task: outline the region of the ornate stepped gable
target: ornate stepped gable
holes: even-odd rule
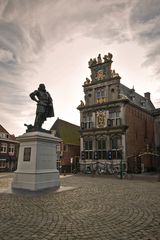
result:
[[[113,61],[112,60],[113,55],[110,53],[107,54],[109,55],[105,55],[102,60],[101,55],[100,53],[97,58],[90,59],[90,61],[88,62],[90,70],[91,70],[91,79],[87,78],[86,79],[83,86],[85,95],[84,97],[85,101],[81,101],[79,107],[78,105],[78,109],[93,105],[98,104],[102,105],[112,101],[118,100],[120,98],[119,94],[120,78],[119,74],[114,71],[116,70],[112,70],[111,67]]]
[[[102,96],[102,97],[96,99],[95,105],[96,104],[103,104],[110,101],[115,100],[125,99],[145,110],[150,111],[154,109],[154,106],[150,99],[145,96],[142,96],[135,91],[134,87],[130,89],[121,83],[120,82],[121,77],[120,77],[118,73],[111,69],[113,55],[109,52],[108,55],[104,55],[103,59],[100,53],[97,58],[90,59],[88,63],[91,71],[91,79],[87,78],[83,85],[84,89],[85,97],[85,102],[81,101],[80,105],[78,106],[78,110],[79,108],[83,108],[86,106],[94,104],[92,99],[89,103],[89,99],[91,99],[92,93],[92,85],[93,85],[98,94]],[[110,91],[105,88],[105,85],[111,85],[107,88],[109,89],[110,87]],[[108,93],[104,92],[108,91]]]
[[[91,80],[87,78],[86,77],[86,82],[85,80],[84,85],[91,84],[89,83],[94,83],[103,80],[108,80],[115,77],[119,77],[119,74],[116,73],[115,70],[111,70],[111,65],[113,61],[112,60],[113,55],[110,53],[107,54],[109,55],[104,55],[104,56],[102,61],[101,54],[98,55],[97,60],[96,58],[90,59],[88,63],[91,70]]]

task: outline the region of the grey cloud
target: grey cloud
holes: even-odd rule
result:
[[[9,111],[10,106],[14,105],[14,111],[19,111],[19,106],[23,107],[28,97],[25,93],[24,89],[26,85],[26,79],[24,75],[28,72],[32,72],[35,71],[36,62],[40,54],[43,50],[44,40],[41,33],[41,29],[39,24],[34,20],[32,15],[30,18],[29,12],[33,14],[32,11],[32,5],[31,3],[35,1],[20,1],[16,0],[12,1],[2,1],[0,3],[1,10],[0,11],[0,74],[1,72],[0,84],[1,88],[0,101],[3,106],[4,111]],[[37,1],[34,2],[38,3]],[[2,111],[2,105],[1,108]]]
[[[13,88],[15,87],[14,83],[12,82],[1,79],[0,78],[1,89],[3,87],[7,87],[12,89]]]
[[[15,46],[16,50],[22,48],[29,48],[32,54],[37,54],[42,51],[43,46],[47,43],[56,44],[57,42],[66,40],[75,33],[79,33],[82,35],[103,39],[110,42],[115,41],[121,41],[128,40],[128,36],[125,16],[127,9],[130,5],[130,1],[126,0],[103,1],[91,0],[80,1],[74,0],[69,1],[65,0],[56,1],[50,0],[43,1],[41,0],[22,0],[24,1],[16,0],[13,1],[9,0],[7,4],[6,4],[2,15],[4,19],[9,19],[8,24],[12,23],[12,26],[6,26],[5,29],[7,29],[15,35],[17,39],[13,39],[12,41],[20,44]],[[18,57],[22,54],[18,51]],[[22,55],[25,56],[25,51]]]
[[[160,9],[160,1],[146,1],[142,0],[138,2],[137,3],[132,9],[130,17],[130,25],[135,37],[140,43],[145,44],[153,42],[151,41],[155,41],[159,40],[160,32],[159,30],[160,26],[160,13],[159,15]]]
[[[157,63],[156,62],[158,63],[158,59],[160,56],[160,43],[157,43],[156,46],[151,46],[151,47],[148,51],[147,56],[146,54],[147,59],[152,59],[153,63]],[[147,65],[147,60],[146,63]]]
[[[74,38],[74,34],[84,35],[96,38],[101,38],[110,41],[110,42],[115,41],[123,40],[128,38],[128,34],[126,30],[126,21],[125,16],[127,9],[132,1],[124,0],[104,1],[88,0],[86,1],[70,0],[68,4],[68,0],[55,1],[51,1],[50,0],[43,2],[47,4],[44,4],[36,12],[37,16],[41,16],[40,22],[42,21],[41,27],[44,35],[48,42],[52,42],[52,44],[56,44],[56,42],[62,41]],[[44,15],[47,15],[48,17],[44,19]]]
[[[49,0],[44,1],[42,0],[22,0],[24,1],[16,0],[12,1],[8,0],[3,11],[2,17],[9,19],[8,23],[12,23],[11,27],[7,26],[6,27],[12,35],[17,37],[13,37],[12,41],[17,43],[15,45],[16,50],[10,47],[14,53],[16,52],[17,60],[23,56],[23,61],[29,61],[28,56],[30,55],[33,59],[42,52],[44,46],[47,47],[51,44],[53,45],[60,41],[62,41],[74,38],[74,33],[79,33],[82,35],[93,37],[98,39],[102,39],[108,43],[130,41],[132,33],[134,38],[141,43],[156,41],[159,37],[160,22],[159,20],[160,4],[159,0],[121,0],[107,1],[87,0],[83,1],[71,0],[70,1],[64,0],[57,1]],[[23,55],[21,52],[21,47],[23,47]]]
[[[4,63],[9,62],[11,62],[15,60],[14,54],[8,50],[3,48],[0,48],[0,62],[6,62]]]
[[[160,26],[156,26],[157,25],[156,23],[154,27],[153,25],[153,27],[149,29],[149,26],[148,29],[143,32],[140,32],[137,37],[138,37],[139,41],[144,44],[144,43],[148,43],[151,44],[156,41],[159,40],[160,36]],[[160,23],[158,24],[160,25]]]
[[[81,33],[83,29],[83,35],[103,40],[108,44],[114,43],[115,42],[122,43],[125,41],[137,41],[143,48],[145,45],[145,50],[146,54],[144,62],[141,66],[148,65],[153,65],[155,69],[155,74],[160,74],[160,68],[156,61],[159,60],[160,54],[159,40],[160,38],[160,0],[125,0],[123,1],[86,1],[86,4],[82,1],[73,6],[70,10],[66,10],[64,16],[69,13],[70,18],[67,18],[68,22],[72,20],[76,22],[74,27],[81,28]]]
[[[2,21],[0,23],[0,44],[1,48],[6,49],[11,52],[14,55],[18,62],[27,62],[28,56],[34,57],[34,54],[39,54],[38,49],[42,50],[43,44],[43,39],[42,35],[38,26],[34,26],[33,28],[26,29],[22,29],[22,26],[17,25],[20,23],[10,23]]]
[[[131,10],[131,12],[129,20],[132,33],[134,38],[143,48],[144,45],[147,50],[146,51],[146,60],[144,61],[144,65],[153,65],[155,69],[155,74],[160,74],[160,67],[157,63],[160,59],[160,46],[159,42],[160,36],[160,1],[158,0],[137,0],[133,6]]]
[[[2,0],[3,6],[3,12],[1,12],[0,21],[0,45],[9,50],[13,52],[17,59],[18,63],[26,63],[31,61],[31,59],[34,61],[43,49],[44,42],[45,42],[44,38],[45,38],[41,31],[41,19],[43,24],[43,20],[44,16],[41,17],[37,12],[41,7],[44,1],[40,0],[30,1],[32,0],[17,0],[11,1],[13,0],[8,0],[7,2]]]
[[[38,26],[34,26],[30,31],[30,38],[32,41],[32,49],[35,54],[39,54],[42,50],[45,43],[45,40],[40,29],[40,26],[36,25]]]
[[[129,5],[128,1],[122,0],[124,1],[89,1],[83,2],[85,1],[78,2],[71,6],[73,7],[68,10],[67,17],[68,21],[73,22],[71,21],[75,21],[76,28],[80,27],[82,31],[83,29],[83,34],[91,37],[103,39],[108,42],[118,41],[122,41],[123,40],[128,39],[128,35],[126,31],[126,23],[125,19],[126,13],[127,8]],[[75,1],[71,1],[73,2],[75,3]],[[69,15],[70,17],[69,19],[68,17]]]
[[[133,6],[132,12],[131,13],[130,20],[132,24],[142,24],[151,22],[152,20],[160,17],[160,1],[158,0],[137,0]]]
[[[8,80],[0,79],[1,90],[0,99],[0,103],[3,104],[10,104],[12,105],[14,103],[16,107],[20,105],[21,104],[23,104],[26,98],[26,94],[24,93],[25,91],[21,89],[21,85],[19,84],[15,81],[7,79]]]
[[[24,40],[21,28],[16,24],[12,22],[7,22],[3,20],[1,20],[0,25],[0,32],[1,36],[3,36],[4,37],[6,41],[6,45],[12,43],[12,47],[14,47],[13,44],[16,44],[16,47],[22,44]]]
[[[90,0],[84,1],[70,0],[69,5],[67,0],[56,1],[50,0],[42,1],[44,0],[13,0],[15,1],[10,0],[6,1],[2,1],[3,5],[3,12],[1,12],[0,29],[0,47],[8,52],[8,56],[13,57],[8,62],[4,61],[0,64],[1,68],[5,68],[19,75],[26,69],[34,68],[34,62],[38,61],[41,54],[50,46],[54,46],[61,41],[67,40],[72,35],[74,39],[74,34],[79,32],[83,35],[100,38],[108,39],[111,41],[118,39],[125,40],[126,34],[121,32],[119,33],[119,24],[115,23],[114,17],[111,16],[118,13],[117,17],[121,17],[125,5],[128,0],[114,1],[102,1]]]

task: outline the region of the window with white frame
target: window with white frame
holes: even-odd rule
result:
[[[15,151],[15,145],[14,144],[10,144],[9,147],[9,155],[14,155]]]
[[[108,122],[108,126],[112,127],[116,126],[120,126],[121,124],[120,111],[115,111],[111,110],[110,112],[109,110],[109,118],[107,122]]]
[[[85,113],[83,116],[83,118],[81,124],[81,128],[84,129],[89,129],[93,127],[92,117],[92,113],[88,112],[89,113]]]
[[[0,134],[0,138],[9,138],[9,134],[7,133],[5,133],[1,132]]]
[[[7,153],[7,143],[1,143],[0,152],[3,153]]]

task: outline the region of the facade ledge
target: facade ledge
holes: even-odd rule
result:
[[[124,103],[126,103],[131,102],[127,99],[120,99],[116,100],[108,102],[98,103],[90,105],[78,106],[77,109],[80,110],[86,109],[87,110],[91,108],[92,110],[97,108],[98,110],[100,107],[104,107],[109,109],[110,107],[117,107],[117,105],[115,106],[115,104]]]
[[[126,131],[128,128],[128,126],[126,125],[120,125],[122,126],[118,126],[112,127],[114,126],[110,127],[98,128],[82,129],[81,128],[80,133],[90,132],[107,131],[108,132],[116,130]]]

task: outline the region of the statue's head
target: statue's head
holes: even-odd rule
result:
[[[38,90],[40,90],[45,91],[46,89],[45,90],[45,85],[44,84],[40,84]]]

